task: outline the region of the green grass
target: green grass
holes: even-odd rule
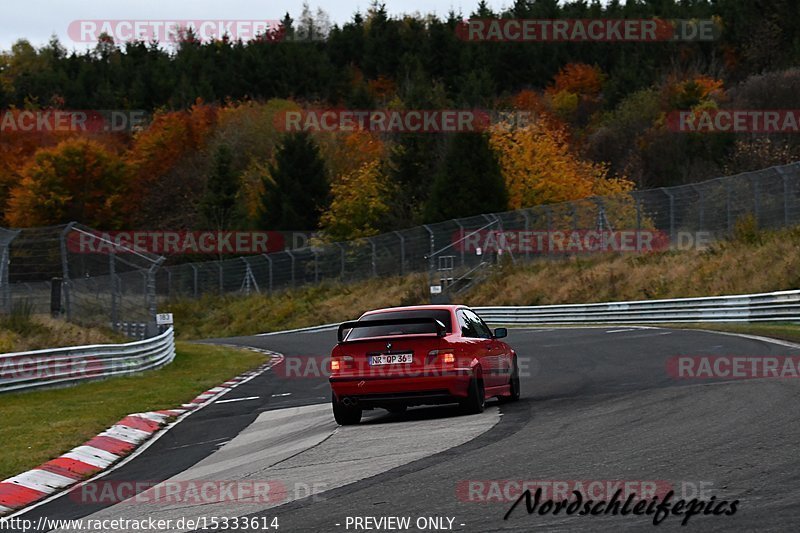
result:
[[[175,361],[163,368],[132,376],[115,378],[63,388],[4,394],[0,395],[0,441],[4,447],[0,458],[0,480],[35,467],[83,443],[130,413],[174,408],[193,399],[196,395],[233,377],[266,362],[265,356],[255,352],[218,346],[178,343]]]
[[[737,323],[703,323],[699,324],[670,324],[666,327],[690,329],[703,329],[726,332],[747,334],[767,337],[800,343],[800,324],[780,323],[753,323],[749,324],[745,323],[741,324]]]
[[[402,277],[372,279],[350,284],[327,282],[269,294],[233,295],[207,295],[198,299],[185,299],[166,302],[159,306],[159,312],[171,312],[175,315],[176,333],[182,339],[198,339],[246,335],[332,323],[355,318],[367,310],[384,307],[425,303],[427,296],[427,277],[423,274],[414,274]]]

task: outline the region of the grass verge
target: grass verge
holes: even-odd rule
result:
[[[668,324],[663,326],[678,329],[704,329],[716,331],[746,334],[768,337],[793,342],[800,343],[800,324],[782,323],[752,323],[748,324],[730,323],[701,323],[699,324]]]
[[[182,339],[210,338],[246,335],[326,324],[355,318],[367,310],[383,307],[423,303],[427,297],[427,277],[423,273],[401,277],[375,279],[349,284],[327,282],[274,293],[270,295],[262,294],[217,296],[207,295],[198,299],[186,299],[165,303],[159,307],[159,311],[175,313],[176,333]]]
[[[3,452],[0,456],[0,480],[37,466],[83,443],[130,413],[173,408],[189,401],[202,392],[265,362],[265,356],[252,351],[216,346],[178,343],[175,361],[168,366],[136,375],[116,378],[64,388],[4,394],[0,396],[0,440],[3,444]]]

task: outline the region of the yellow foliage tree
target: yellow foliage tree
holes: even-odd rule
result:
[[[372,160],[363,163],[357,168],[342,175],[332,184],[331,191],[332,200],[329,209],[321,216],[321,224],[328,239],[336,241],[362,238],[377,234],[379,230],[378,224],[389,214],[389,188],[384,174],[381,170],[380,161]]]
[[[370,132],[358,130],[345,135],[321,135],[319,140],[321,149],[331,173],[331,204],[320,220],[325,240],[331,241],[356,239],[376,234],[381,230],[380,226],[389,212],[390,186],[381,164],[385,156],[385,144],[378,136]]]

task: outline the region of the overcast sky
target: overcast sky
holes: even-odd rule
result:
[[[127,0],[123,1],[105,0],[0,0],[2,7],[0,18],[0,50],[8,50],[17,39],[25,38],[38,46],[47,42],[52,34],[56,34],[67,49],[84,49],[85,45],[73,42],[67,31],[71,22],[82,20],[192,20],[222,19],[229,20],[274,20],[282,18],[287,11],[296,19],[302,10],[303,0],[271,0],[259,2],[255,0]],[[475,8],[479,0],[386,0],[385,5],[390,14],[395,15],[403,13],[433,13],[444,17],[451,9],[468,16]],[[314,0],[308,2],[314,12],[318,6],[329,14],[332,22],[341,24],[349,20],[356,11],[366,12],[371,0]],[[512,0],[487,0],[488,5],[497,10],[510,4]]]

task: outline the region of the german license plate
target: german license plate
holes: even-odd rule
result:
[[[412,363],[413,357],[412,353],[399,353],[395,354],[383,354],[370,356],[370,365],[377,365],[400,364],[405,364]]]

